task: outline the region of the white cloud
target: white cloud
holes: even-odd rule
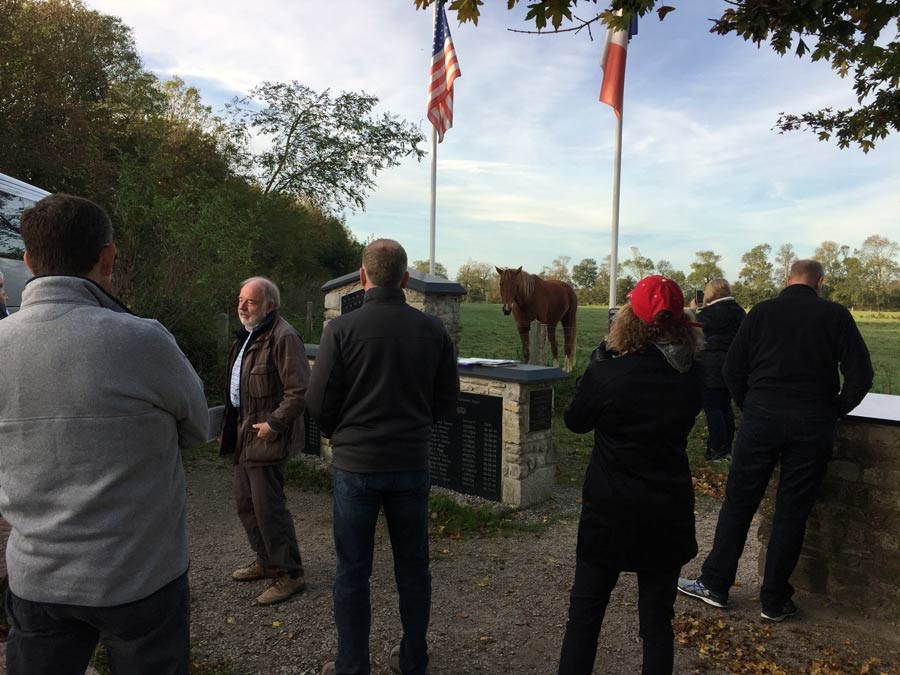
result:
[[[797,112],[854,103],[850,80],[841,80],[828,67],[708,33],[709,3],[683,3],[662,22],[644,22],[629,51],[623,149],[620,258],[635,244],[652,259],[666,258],[686,270],[696,250],[711,248],[721,254],[728,274],[737,275],[741,254],[757,243],[791,243],[808,253],[826,237],[855,247],[871,232],[900,240],[900,138],[890,138],[868,155],[822,143],[807,133],[780,135],[772,130],[780,111]],[[614,114],[597,100],[601,76],[597,62],[602,35],[528,36],[507,32],[507,26],[520,24],[525,8],[506,13],[504,3],[485,4],[479,26],[450,24],[463,75],[456,83],[455,123],[438,150],[438,259],[452,271],[469,258],[538,270],[559,254],[602,259],[609,250]],[[87,0],[89,6],[118,15],[134,28],[138,49],[160,75],[178,74],[221,102],[263,80],[298,80],[316,89],[366,90],[381,98],[381,107],[414,122],[424,121],[432,13],[414,10],[412,0],[321,2],[206,0]],[[362,238],[376,232],[401,239],[414,259],[428,256],[430,158],[420,163],[408,162],[379,176],[366,212],[348,213],[348,226]]]

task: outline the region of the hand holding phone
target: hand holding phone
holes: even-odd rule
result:
[[[696,289],[695,292],[695,302],[697,306],[703,305],[704,300],[704,291],[701,289]]]

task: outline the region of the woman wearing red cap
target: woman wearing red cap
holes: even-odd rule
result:
[[[686,451],[687,438],[703,401],[703,374],[693,357],[702,345],[702,333],[684,312],[684,296],[676,282],[659,275],[642,278],[613,322],[609,335],[594,353],[565,414],[566,427],[579,434],[594,430],[595,442],[583,489],[583,506],[578,532],[576,569],[559,669],[559,675],[589,675],[593,669],[600,629],[612,589],[623,570],[638,573],[640,633],[643,642],[643,675],[671,675],[673,666],[674,644],[671,624],[679,569],[697,553],[694,518],[694,494]]]

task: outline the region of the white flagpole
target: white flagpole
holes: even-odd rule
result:
[[[435,275],[435,244],[436,222],[436,188],[437,148],[437,134],[436,129],[432,124],[432,144],[431,186],[430,223],[430,246],[429,273]],[[437,20],[436,16],[439,2],[434,2],[433,7],[433,25],[436,25]]]
[[[435,243],[436,221],[436,183],[437,153],[437,133],[434,127],[432,129],[432,152],[431,175],[431,194],[430,217],[430,255],[429,268],[430,274],[435,275]]]
[[[619,222],[619,204],[622,146],[622,119],[623,111],[620,109],[620,114],[616,116],[617,121],[616,125],[615,156],[613,184],[613,194],[610,261],[609,272],[610,276],[609,299],[609,309],[615,308],[616,304],[617,280],[617,257]]]

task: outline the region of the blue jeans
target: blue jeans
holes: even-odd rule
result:
[[[430,489],[429,470],[401,472],[357,473],[334,469],[333,526],[337,565],[333,593],[335,618],[338,634],[337,675],[370,675],[369,641],[371,617],[369,580],[372,572],[375,527],[379,511],[383,506],[391,541],[403,634],[400,646],[400,664],[403,675],[425,675],[428,663],[426,636],[430,619],[431,585],[428,531],[428,496]]]
[[[706,587],[726,597],[734,582],[739,561],[753,517],[762,499],[776,464],[780,461],[781,467],[771,534],[769,539],[760,598],[763,610],[778,611],[795,592],[789,581],[798,561],[804,537],[807,518],[812,509],[833,448],[837,419],[827,411],[771,409],[760,406],[746,406],[734,449],[732,463],[726,483],[726,495],[719,514],[713,546],[703,565],[700,580]]]
[[[20,598],[8,589],[6,595],[6,612],[11,625],[6,647],[6,663],[8,675],[83,675],[98,642],[106,647],[112,673],[126,673],[130,675],[188,675],[190,667],[189,598],[188,575],[186,573],[147,597],[131,603],[108,607],[93,607],[35,602]]]
[[[703,408],[707,422],[708,430],[708,437],[706,455],[707,460],[723,457],[731,454],[735,430],[735,420],[729,391],[724,388],[720,389],[706,388],[703,395]]]

